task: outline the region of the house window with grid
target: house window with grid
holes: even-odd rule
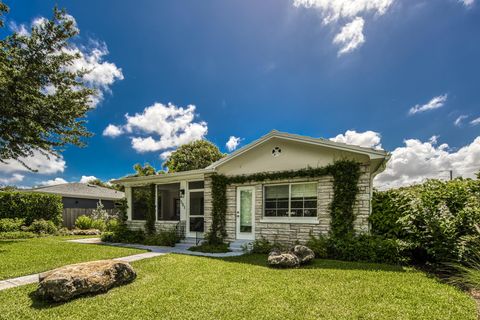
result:
[[[317,183],[288,183],[290,184],[272,185],[268,185],[264,186],[264,217],[285,217],[298,218],[307,217],[309,218],[317,216]]]

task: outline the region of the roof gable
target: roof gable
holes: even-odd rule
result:
[[[330,151],[338,156],[347,154],[361,158],[366,158],[370,160],[377,159],[382,160],[388,158],[388,154],[386,151],[350,145],[319,138],[314,138],[281,132],[274,130],[257,140],[243,147],[214,163],[207,168],[216,170],[227,165],[227,163],[232,161],[237,158],[244,156],[248,153],[254,153],[253,151],[273,141],[283,141],[286,143],[296,143],[304,146],[304,150],[310,147],[320,147],[319,150]],[[309,163],[310,166],[318,166],[313,163]]]

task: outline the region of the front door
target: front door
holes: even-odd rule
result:
[[[255,236],[254,233],[255,211],[255,187],[237,187],[237,195],[236,228],[236,238],[239,239],[254,240]]]

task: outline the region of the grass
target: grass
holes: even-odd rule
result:
[[[440,283],[418,271],[385,265],[318,260],[305,268],[277,270],[265,267],[266,255],[257,255],[220,259],[171,254],[132,263],[139,277],[131,284],[113,289],[105,294],[80,298],[63,304],[49,305],[37,300],[33,294],[36,287],[32,285],[0,291],[0,319],[153,319],[376,319],[476,319],[475,303],[469,296],[452,286]]]
[[[90,245],[67,242],[64,240],[73,239],[78,239],[80,236],[73,236],[69,237],[61,236],[49,236],[29,239],[15,240],[0,240],[0,280],[25,275],[46,271],[54,268],[69,264],[87,261],[120,257],[140,253],[145,251],[134,249],[95,245]]]

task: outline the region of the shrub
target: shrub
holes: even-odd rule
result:
[[[382,192],[375,192],[372,204],[373,211],[370,220],[372,224],[372,232],[378,235],[403,240],[407,246],[406,254],[416,263],[433,262],[435,263],[454,260],[459,261],[466,261],[470,244],[480,241],[480,236],[476,233],[476,228],[480,223],[480,181],[468,179],[457,179],[450,181],[430,180],[420,185]]]
[[[385,239],[381,237],[373,235],[363,234],[364,235],[354,236],[338,239],[328,239],[327,244],[327,255],[329,258],[348,261],[358,261],[378,263],[398,264],[406,261],[402,255],[402,247],[400,241],[393,239]]]
[[[62,222],[62,214],[63,206],[61,196],[57,195],[41,193],[12,191],[5,192],[1,191],[0,194],[0,218],[21,218],[25,219],[25,224],[30,225],[35,220],[43,219],[52,221],[56,225],[60,225]]]
[[[108,220],[106,224],[106,230],[112,232],[116,231],[120,226],[120,221],[114,218],[109,220]]]
[[[2,218],[4,219],[0,219],[0,232],[5,232],[20,231],[21,227],[23,226],[25,221],[24,219],[14,218]]]
[[[33,238],[37,236],[35,233],[24,231],[13,231],[9,232],[1,232],[0,235],[0,240],[20,239],[22,239]]]
[[[180,240],[178,237],[175,229],[170,229],[172,230],[162,230],[152,235],[148,235],[145,240],[144,243],[148,245],[165,246],[169,246],[173,247]]]
[[[224,253],[232,251],[229,248],[229,244],[226,243],[214,245],[210,245],[209,243],[205,242],[200,245],[196,246],[191,246],[193,247],[188,248],[188,250],[196,252],[213,253]]]
[[[314,251],[316,259],[317,258],[327,258],[328,254],[327,249],[328,251],[328,238],[323,236],[316,237],[311,234],[310,233],[310,238],[305,245],[309,248]]]
[[[92,218],[95,220],[107,221],[109,216],[107,211],[104,208],[103,204],[100,199],[99,201],[97,204],[97,205],[96,209],[92,210]]]
[[[76,228],[84,230],[93,228],[93,220],[91,217],[83,215],[81,215],[76,219],[75,224]]]
[[[91,228],[93,229],[97,229],[101,231],[105,230],[106,228],[106,224],[104,220],[94,219],[92,221]]]
[[[106,232],[101,236],[102,241],[109,242],[130,243],[134,243],[139,244],[144,243],[145,239],[145,233],[142,229],[135,230],[131,230],[124,226],[117,228],[117,230],[113,232]]]
[[[109,231],[105,231],[107,232],[102,233],[101,237],[101,241],[106,242],[112,242],[110,243],[117,242],[114,240],[116,240],[114,232]]]
[[[40,219],[32,222],[32,224],[28,227],[28,231],[33,232],[39,234],[55,234],[57,231],[57,226],[51,221]]]

